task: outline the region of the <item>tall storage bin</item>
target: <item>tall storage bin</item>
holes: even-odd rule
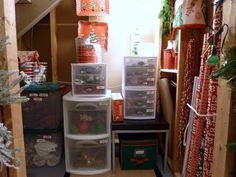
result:
[[[93,97],[89,96],[75,96],[70,93],[66,94],[63,98],[64,124],[65,148],[66,171],[70,173],[82,175],[93,175],[102,173],[110,171],[111,165],[111,158],[110,160],[111,152],[110,128],[111,116],[111,91],[107,89],[106,95]]]
[[[62,120],[62,94],[60,90],[60,86],[59,84],[51,83],[44,83],[42,84],[32,85],[27,88],[23,91],[22,95],[26,96],[30,99],[29,101],[22,104],[23,123],[23,127],[26,129],[53,129],[57,128],[60,124]]]
[[[72,94],[76,96],[102,96],[106,95],[107,86],[106,77],[107,70],[106,68],[106,64],[102,63],[98,64],[88,63],[78,63],[70,65],[72,66]]]

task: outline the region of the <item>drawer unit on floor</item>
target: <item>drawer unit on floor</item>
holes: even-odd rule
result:
[[[74,173],[72,174],[89,175],[93,175],[103,173],[109,171],[111,167],[111,155],[110,138],[108,135],[107,138],[97,139],[90,139],[91,137],[85,140],[73,139],[65,137],[65,144],[66,166],[67,172]]]
[[[125,89],[123,90],[124,100],[124,115],[125,119],[141,119],[139,120],[146,119],[155,119],[156,105],[156,89],[154,88],[152,89]]]
[[[126,87],[155,87],[156,85],[156,61],[157,61],[156,57],[135,57],[129,56],[125,57],[124,58],[123,78],[123,85]]]
[[[111,145],[110,138],[111,106],[111,91],[107,89],[106,95],[102,96],[75,96],[70,93],[66,94],[63,98],[64,124],[65,148],[66,171],[73,174],[88,175],[93,175],[103,173],[111,170]]]
[[[106,82],[106,77],[107,73],[106,68],[106,64],[102,64],[86,63],[75,63],[77,64],[72,64],[72,92],[74,96],[105,96],[107,87]]]

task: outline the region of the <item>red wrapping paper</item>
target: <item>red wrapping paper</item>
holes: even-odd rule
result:
[[[191,104],[192,92],[193,88],[194,74],[194,63],[195,51],[194,53],[195,45],[195,40],[191,38],[188,44],[187,55],[185,63],[186,63],[185,67],[184,68],[184,79],[182,89],[183,91],[181,97],[180,110],[180,114],[178,122],[179,130],[178,135],[179,149],[179,153],[182,154],[183,150],[183,138],[184,130],[187,124],[189,115],[189,108],[187,107],[187,103]]]

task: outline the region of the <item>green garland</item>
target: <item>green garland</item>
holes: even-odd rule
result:
[[[227,59],[225,63],[217,70],[211,73],[210,77],[213,79],[215,79],[221,77],[229,81],[228,82],[228,83],[231,87],[233,92],[236,93],[236,46],[234,46],[230,48],[226,51],[226,57]]]
[[[163,29],[162,32],[163,35],[168,36],[170,32],[170,27],[171,13],[171,9],[170,0],[164,0],[163,3],[163,7],[159,15],[159,18],[162,19],[163,28],[161,29]]]

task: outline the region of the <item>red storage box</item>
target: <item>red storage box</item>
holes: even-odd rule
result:
[[[80,63],[101,63],[102,61],[102,49],[100,44],[94,43],[90,43],[88,38],[77,38],[75,39],[76,47],[76,54],[77,62]]]
[[[109,13],[109,0],[76,0],[76,10],[77,16],[99,16],[108,15]]]
[[[121,94],[122,93],[112,93],[112,121],[115,122],[122,122],[124,120],[123,107],[124,101],[123,103],[123,98]]]
[[[163,69],[175,69],[175,57],[173,55],[173,50],[171,49],[164,49],[163,52]]]

